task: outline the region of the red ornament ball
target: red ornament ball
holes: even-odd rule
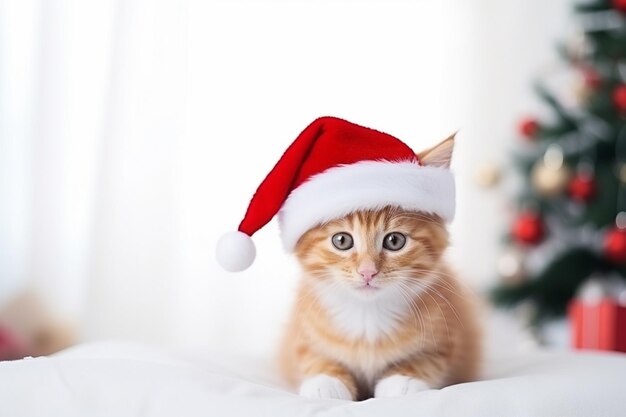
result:
[[[518,242],[526,244],[537,244],[543,239],[545,231],[543,221],[536,213],[530,212],[521,213],[514,223],[512,229],[512,235]]]
[[[576,174],[570,181],[568,185],[568,193],[572,199],[581,202],[587,202],[591,200],[595,194],[596,188],[594,180],[591,175]]]
[[[621,84],[614,88],[612,96],[613,102],[618,111],[622,112],[626,112],[626,84]]]
[[[539,128],[538,122],[534,119],[530,118],[522,119],[519,124],[518,129],[521,135],[529,139],[535,137]]]
[[[608,260],[618,264],[626,264],[626,229],[613,228],[606,233],[603,243],[604,255]]]
[[[622,12],[626,13],[626,0],[612,0],[612,4],[614,8]]]

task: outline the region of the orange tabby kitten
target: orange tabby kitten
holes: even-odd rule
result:
[[[299,385],[300,394],[307,397],[354,400],[367,398],[400,396],[477,378],[480,361],[480,329],[471,296],[457,280],[443,260],[442,256],[448,244],[448,234],[444,224],[437,216],[404,210],[394,207],[385,207],[375,211],[360,211],[311,229],[298,240],[295,252],[304,272],[298,291],[298,297],[281,347],[281,361],[283,373],[292,384]],[[449,167],[453,143],[452,138],[419,155],[422,164]]]

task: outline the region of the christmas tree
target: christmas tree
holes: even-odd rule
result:
[[[520,146],[513,157],[523,182],[515,200],[516,213],[506,240],[506,250],[499,264],[500,283],[493,293],[494,302],[502,305],[531,304],[531,319],[535,323],[563,315],[570,300],[575,296],[581,285],[591,277],[617,277],[626,281],[626,0],[596,0],[574,5],[582,30],[577,40],[559,47],[560,56],[579,81],[576,90],[576,106],[566,103],[562,96],[542,83],[536,85],[537,93],[550,109],[550,115],[522,119],[519,126]]]

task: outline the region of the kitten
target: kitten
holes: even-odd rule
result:
[[[307,397],[353,400],[375,397],[392,397],[477,379],[480,362],[480,328],[471,295],[457,280],[442,257],[448,243],[448,234],[443,221],[435,215],[409,211],[390,206],[379,210],[355,212],[347,216],[310,229],[298,241],[295,252],[304,272],[299,286],[297,300],[280,349],[281,366],[284,375],[292,385],[299,385],[300,394]],[[449,167],[454,138],[449,139],[417,156],[423,165]]]

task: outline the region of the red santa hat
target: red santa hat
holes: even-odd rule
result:
[[[257,253],[251,236],[277,215],[283,244],[287,251],[292,252],[300,237],[312,227],[359,210],[374,210],[389,206],[397,206],[405,209],[435,214],[447,221],[453,220],[455,209],[455,187],[453,175],[445,164],[422,165],[414,151],[400,140],[388,134],[364,127],[333,117],[323,117],[314,121],[296,138],[258,188],[237,231],[225,234],[219,241],[217,247],[217,260],[223,268],[232,272],[244,270],[251,265]]]

